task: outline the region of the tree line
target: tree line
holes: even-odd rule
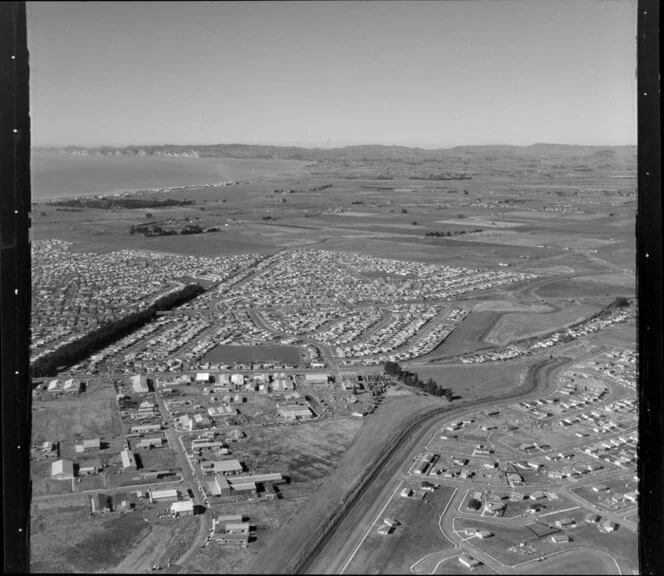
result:
[[[428,394],[439,397],[444,397],[451,402],[454,398],[451,389],[442,387],[430,377],[427,381],[421,380],[416,372],[404,371],[397,362],[387,361],[384,365],[384,369],[385,373],[394,376],[407,386],[413,387],[422,390]]]
[[[36,377],[50,376],[56,373],[59,366],[65,366],[77,363],[99,350],[126,336],[140,328],[155,317],[158,311],[168,310],[192,299],[204,291],[200,285],[190,284],[178,291],[161,297],[145,310],[134,312],[109,322],[71,342],[60,347],[54,351],[39,358],[30,366],[31,376]]]
[[[466,230],[444,231],[429,231],[425,233],[425,236],[432,237],[446,237],[459,235],[463,235],[469,233],[474,233],[484,231],[480,228],[472,230]]]

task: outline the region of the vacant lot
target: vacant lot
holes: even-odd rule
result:
[[[165,567],[169,561],[173,562],[188,550],[198,531],[198,525],[201,520],[200,517],[187,517],[185,518],[162,520],[150,524],[151,529],[147,535],[126,551],[121,560],[114,569],[114,573],[143,573],[149,571],[154,564]],[[134,513],[141,521],[142,515]]]
[[[32,440],[35,444],[47,441],[54,441],[71,440],[94,437],[108,438],[122,433],[122,426],[116,402],[112,388],[101,388],[93,396],[85,393],[78,397],[36,402],[33,405],[33,413]]]
[[[246,429],[247,438],[232,444],[233,456],[243,462],[252,473],[281,472],[284,476],[288,476],[294,484],[307,483],[307,489],[311,489],[334,468],[355,438],[362,425],[362,419],[348,417],[332,417],[321,421],[301,424]]]
[[[445,549],[452,548],[453,544],[442,535],[438,526],[439,517],[454,493],[454,488],[441,485],[436,492],[427,494],[424,499],[403,498],[397,492],[383,513],[371,528],[369,533],[347,568],[348,573],[363,574],[373,573],[386,574],[401,574],[408,573],[412,565],[427,555]],[[390,536],[376,533],[386,517],[396,518],[401,523]]]
[[[33,505],[31,521],[31,572],[39,573],[64,572],[93,572],[110,570],[120,562],[132,548],[150,533],[151,529],[144,521],[143,516],[136,512],[123,514],[119,513],[102,514],[91,517],[87,498],[83,497],[70,506],[58,509],[39,510]]]
[[[473,311],[462,321],[442,343],[431,352],[421,359],[431,360],[466,353],[489,346],[483,340],[488,333],[501,316],[501,312],[487,311]]]
[[[268,345],[262,346],[246,346],[218,345],[207,353],[203,358],[203,362],[224,363],[233,363],[268,362],[287,363],[293,365],[297,365],[300,360],[299,352],[297,348],[292,346]]]
[[[529,565],[519,573],[523,574],[543,575],[548,574],[554,575],[575,574],[591,575],[594,574],[619,574],[614,563],[610,557],[603,553],[589,548],[584,548],[563,552],[558,555],[552,556],[541,562]]]

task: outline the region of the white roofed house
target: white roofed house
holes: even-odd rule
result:
[[[196,373],[196,379],[195,379],[197,383],[202,382],[208,383],[212,382],[210,373],[204,372],[200,373]]]
[[[70,379],[64,382],[63,389],[65,393],[75,395],[80,393],[81,389],[81,382],[75,379]]]
[[[136,462],[134,455],[132,451],[128,449],[123,449],[120,454],[121,460],[121,464],[123,469],[135,468],[137,467]]]
[[[56,461],[52,463],[51,468],[51,478],[57,480],[70,480],[74,478],[74,465],[73,461],[66,459],[62,459]]]
[[[243,374],[235,373],[237,374],[232,374],[230,378],[231,383],[235,385],[243,385],[245,381],[245,378]]]
[[[62,386],[60,381],[56,379],[50,381],[47,386],[47,391],[52,393],[56,393],[61,391],[62,390]]]

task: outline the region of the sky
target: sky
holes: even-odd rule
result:
[[[636,0],[469,0],[424,2],[410,1],[220,2],[27,2],[30,58],[32,142],[34,146],[244,143],[334,147],[352,144],[406,145],[430,148],[460,145],[554,143],[611,145],[636,144]]]

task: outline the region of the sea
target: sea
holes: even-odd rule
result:
[[[127,191],[156,190],[184,186],[199,186],[234,181],[243,181],[296,173],[307,164],[301,161],[285,160],[167,157],[105,156],[78,156],[39,151],[31,155],[32,200],[39,200],[118,193]]]

